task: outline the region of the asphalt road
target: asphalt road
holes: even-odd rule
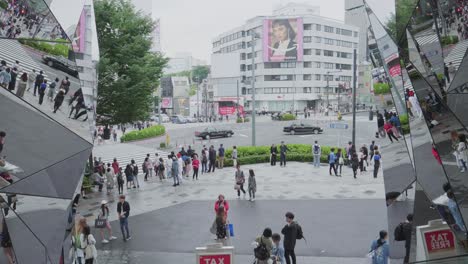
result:
[[[352,138],[351,116],[345,116],[343,123],[348,123],[348,129],[333,129],[329,127],[329,123],[335,123],[335,121],[305,119],[298,121],[271,121],[267,116],[260,116],[256,125],[256,145],[270,145],[273,143],[278,144],[282,141],[288,144],[312,144],[316,140],[322,145],[329,145],[345,147]],[[177,149],[176,147],[192,145],[197,151],[204,145],[213,145],[216,147],[223,143],[225,148],[230,148],[235,145],[238,146],[252,146],[252,128],[251,123],[236,124],[236,123],[218,123],[199,124],[201,126],[188,128],[187,125],[182,124],[170,127],[166,130],[170,137],[171,150]],[[356,140],[358,145],[365,144],[369,145],[373,137],[376,130],[376,120],[372,121],[368,121],[368,113],[361,113],[357,115],[356,128]],[[283,133],[283,127],[294,123],[302,122],[306,124],[317,125],[324,129],[323,134],[291,135]],[[216,138],[209,140],[202,140],[195,137],[195,131],[200,131],[210,126],[219,129],[231,129],[235,134],[229,138]],[[133,143],[138,145],[159,147],[160,142],[165,142],[165,137],[160,137]]]

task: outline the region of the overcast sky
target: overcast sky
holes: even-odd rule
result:
[[[255,16],[270,15],[275,6],[289,2],[285,0],[195,0],[134,0],[140,5],[145,5],[145,1],[152,2],[153,6],[153,17],[161,18],[161,41],[163,52],[168,56],[173,56],[178,53],[191,52],[193,56],[210,62],[211,46],[211,40],[219,34],[241,25],[247,20]],[[84,2],[93,2],[89,0],[53,0],[51,6],[52,10],[64,29],[77,23]],[[306,3],[320,7],[321,16],[337,19],[344,21],[344,0],[308,0]],[[385,21],[391,12],[394,12],[394,0],[366,0],[380,19]],[[300,0],[296,2],[305,2]]]

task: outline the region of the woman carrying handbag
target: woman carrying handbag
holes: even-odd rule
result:
[[[95,248],[96,241],[94,237],[90,232],[90,228],[89,226],[85,226],[80,237],[82,247],[83,247],[84,252],[85,264],[91,264],[96,263],[97,253],[96,246]]]
[[[235,190],[237,190],[238,198],[239,200],[240,198],[240,192],[242,191],[245,199],[246,192],[244,189],[245,177],[243,172],[240,168],[240,164],[237,164],[237,169],[235,173],[235,177],[236,183],[234,187]]]

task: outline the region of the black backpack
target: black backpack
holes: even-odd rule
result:
[[[314,145],[314,154],[319,154],[320,147],[318,145]]]
[[[404,241],[406,240],[404,230],[404,223],[401,223],[395,228],[394,233],[394,237],[396,241]]]
[[[139,175],[138,174],[139,170],[138,172],[138,167],[135,163],[133,169],[133,174],[135,175]]]
[[[165,169],[165,167],[163,163],[161,162],[159,166],[159,170],[162,171],[166,170]]]
[[[261,236],[259,244],[254,250],[255,258],[262,261],[267,260],[270,258],[270,253],[266,247],[262,240],[264,238],[262,237]]]
[[[305,239],[303,235],[302,227],[298,224],[296,223],[297,232],[296,237],[297,240]]]

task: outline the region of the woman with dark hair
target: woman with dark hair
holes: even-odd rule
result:
[[[5,219],[3,219],[2,223],[1,238],[1,242],[0,240],[1,245],[3,248],[4,254],[5,254],[7,258],[8,264],[14,264],[15,262],[15,257],[13,251],[11,238],[9,234]]]
[[[217,211],[216,216],[215,222],[216,226],[216,236],[218,240],[223,240],[227,239],[227,232],[226,227],[227,221],[227,217],[226,213],[224,209],[224,206],[220,206]]]
[[[268,253],[268,256],[264,256],[267,258],[265,259],[257,259],[257,264],[267,264],[269,259],[270,259],[271,252],[273,247],[273,243],[271,239],[272,235],[272,230],[269,228],[265,228],[262,235],[256,238],[255,242],[259,245],[264,245]]]
[[[133,171],[130,164],[127,164],[124,172],[126,176],[126,185],[127,189],[130,188],[132,183],[134,188],[135,186],[133,179]]]
[[[54,109],[53,113],[57,113],[56,112],[61,106],[65,98],[65,90],[61,88],[55,97],[54,102]]]
[[[388,235],[387,231],[383,230],[379,232],[379,239],[374,240],[371,245],[370,252],[369,254],[372,256],[372,264],[388,264],[389,252],[389,245],[387,241],[388,237]]]
[[[272,57],[280,56],[286,59],[295,60],[297,59],[297,44],[295,41],[296,37],[296,33],[292,27],[288,19],[279,19],[273,21],[271,27],[273,37],[275,42],[274,41],[273,47],[269,47],[272,49]]]
[[[465,172],[467,170],[467,166],[466,164],[468,160],[467,156],[468,146],[466,140],[466,135],[462,134],[461,133],[458,137],[459,139],[458,148],[457,146],[458,157],[462,166],[461,168],[461,172]]]
[[[101,228],[100,231],[101,236],[103,245],[104,244],[109,243],[109,241],[117,239],[116,238],[116,237],[112,235],[112,229],[108,220],[110,213],[110,211],[107,204],[108,202],[105,200],[104,199],[101,203],[101,211],[99,214],[98,218],[101,219],[105,219],[106,221],[106,227],[104,227],[108,230],[109,236],[109,240],[105,239],[104,232],[104,228]]]
[[[96,241],[93,235],[91,234],[89,226],[84,226],[82,230],[82,233],[80,237],[81,243],[82,246],[84,250],[84,254],[85,264],[93,264],[95,259],[97,258],[97,251],[95,246],[96,242]]]

